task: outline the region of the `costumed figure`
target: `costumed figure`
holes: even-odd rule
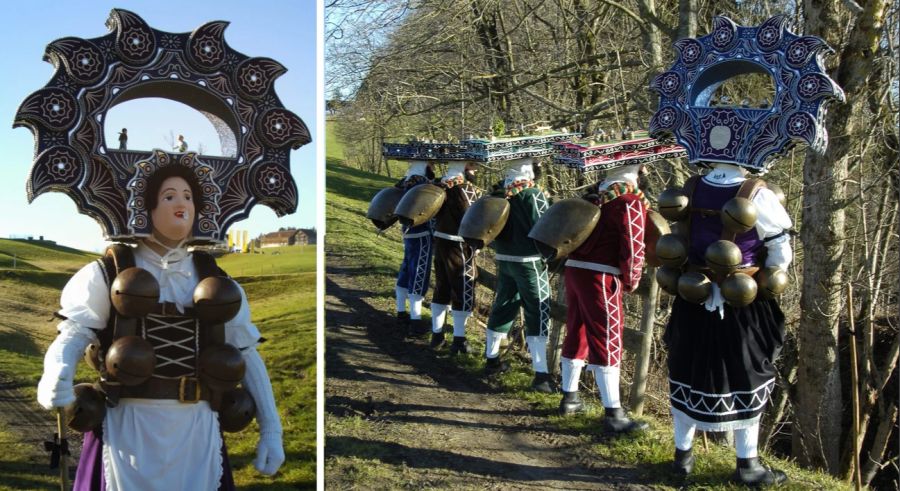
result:
[[[311,141],[304,122],[278,104],[261,108],[248,92],[276,99],[271,83],[284,69],[273,60],[247,57],[229,48],[222,37],[226,22],[209,23],[188,34],[160,33],[131,12],[114,9],[107,23],[112,33],[96,39],[64,38],[48,45],[46,56],[58,69],[48,86],[30,95],[19,109],[14,125],[28,127],[36,137],[35,157],[27,186],[29,201],[48,191],[61,191],[72,197],[80,211],[99,221],[107,240],[116,241],[102,258],[80,269],[62,290],[59,334],[47,349],[36,398],[44,408],[64,408],[68,427],[86,433],[74,485],[75,490],[235,489],[221,431],[239,431],[256,416],[261,431],[254,466],[264,474],[274,474],[284,461],[281,425],[266,368],[256,348],[262,337],[251,320],[246,294],[218,266],[211,255],[187,246],[220,243],[229,225],[246,217],[259,201],[282,215],[296,211],[297,188],[290,174],[290,150]],[[236,158],[208,157],[191,153],[174,155],[163,151],[119,151],[107,147],[96,124],[129,91],[179,100],[223,123],[222,147],[235,149]],[[82,357],[100,373],[97,383],[73,386],[76,363]],[[208,97],[183,99],[183,82],[173,83],[168,75],[171,69]],[[238,75],[241,67],[256,67],[257,80],[250,85]],[[208,77],[233,78],[232,85],[197,84]],[[158,44],[164,34],[179,42]],[[103,75],[116,71],[115,84]],[[227,54],[236,64],[222,64]],[[231,112],[229,101],[243,110]],[[97,46],[111,47],[105,55]]]
[[[644,241],[646,217],[648,206],[643,194],[638,188],[638,173],[641,165],[626,165],[609,171],[605,180],[598,184],[596,194],[590,194],[585,198],[600,207],[600,218],[587,239],[569,255],[566,262],[565,279],[567,306],[566,336],[562,348],[561,370],[563,398],[560,405],[561,414],[567,414],[579,411],[584,406],[578,395],[579,378],[586,359],[588,369],[593,371],[605,411],[604,425],[608,431],[623,432],[643,429],[647,424],[630,420],[624,415],[619,396],[620,364],[622,356],[622,333],[624,318],[622,295],[636,290],[641,277],[645,251]]]
[[[824,73],[821,57],[827,46],[819,38],[795,35],[785,28],[786,18],[777,16],[756,27],[740,27],[725,17],[716,17],[712,34],[696,39],[683,39],[674,44],[680,55],[673,68],[655,78],[651,86],[661,94],[660,108],[650,123],[651,135],[673,134],[686,149],[691,163],[711,170],[702,177],[691,177],[682,189],[668,189],[659,198],[660,214],[679,222],[680,233],[662,236],[655,250],[664,267],[656,273],[661,287],[676,296],[664,339],[667,344],[670,392],[676,446],[674,471],[689,474],[695,461],[691,450],[695,430],[733,431],[737,457],[734,481],[750,485],[767,485],[785,481],[785,473],[760,464],[757,445],[760,418],[775,384],[775,361],[784,340],[784,316],[775,297],[787,287],[786,269],[793,259],[788,232],[792,223],[773,185],[747,175],[764,173],[772,163],[771,158],[801,141],[817,152],[825,149],[824,104],[830,99],[843,99],[843,91]],[[753,72],[767,73],[775,84],[775,103],[765,108],[708,107],[717,88],[730,77]]]
[[[431,348],[439,348],[444,342],[443,327],[448,310],[453,318],[453,339],[450,349],[451,354],[468,352],[465,334],[466,322],[472,315],[475,305],[475,288],[477,276],[477,269],[475,263],[475,250],[458,235],[460,223],[465,212],[478,198],[480,194],[479,189],[470,181],[474,174],[476,164],[464,162],[451,162],[445,175],[435,182],[446,191],[446,199],[435,217],[434,238],[435,259],[434,257],[435,283],[431,306],[432,320],[432,331]]]
[[[183,135],[178,135],[176,142],[173,145],[173,151],[181,153],[186,152],[188,147],[187,143],[184,139]]]
[[[500,358],[501,343],[508,333],[523,307],[526,339],[535,375],[532,386],[535,391],[549,393],[553,391],[547,365],[546,349],[550,323],[550,288],[546,263],[528,235],[533,225],[548,208],[548,200],[534,181],[533,157],[509,161],[505,178],[497,193],[505,197],[509,204],[509,214],[505,226],[494,242],[497,276],[495,298],[488,321],[486,336],[486,361],[485,372],[489,375],[508,370],[508,364]]]
[[[398,327],[407,335],[414,337],[424,336],[431,331],[421,318],[423,301],[429,285],[433,252],[433,222],[428,220],[421,224],[412,226],[404,224],[402,229],[404,253],[398,274],[395,289]],[[430,183],[434,178],[430,163],[425,161],[411,160],[406,175],[395,186],[406,193],[417,186]],[[410,306],[407,312],[407,300]]]

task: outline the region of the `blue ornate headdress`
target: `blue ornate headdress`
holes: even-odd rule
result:
[[[844,101],[844,92],[824,71],[822,57],[832,51],[822,39],[812,36],[798,36],[787,29],[785,16],[776,16],[755,27],[742,27],[725,17],[715,17],[713,32],[705,36],[678,40],[674,45],[679,53],[675,65],[652,80],[651,87],[660,94],[659,108],[651,120],[649,130],[653,138],[672,134],[679,144],[686,148],[690,163],[702,166],[717,162],[735,164],[755,173],[765,172],[771,164],[771,158],[786,151],[799,142],[805,143],[816,152],[822,152],[827,146],[827,134],[824,124],[827,103],[833,100]],[[730,78],[749,73],[761,73],[769,76],[775,88],[774,100],[769,108],[735,107],[709,107],[710,99],[720,85]]]

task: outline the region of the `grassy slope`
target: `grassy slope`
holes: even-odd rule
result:
[[[381,237],[374,233],[374,228],[364,216],[369,200],[379,189],[393,184],[394,180],[343,166],[340,144],[334,139],[330,123],[328,127],[326,189],[327,253],[353,258],[352,264],[359,264],[360,285],[389,285],[402,258],[402,249],[399,245],[400,237],[396,225]],[[569,418],[550,416],[550,420],[561,428],[572,429],[596,436],[599,443],[593,446],[593,454],[584,457],[638,465],[663,489],[675,489],[679,484],[669,476],[668,466],[674,452],[671,424],[667,417],[646,417],[652,429],[643,436],[604,440],[597,422],[602,415],[599,402],[594,398],[586,414]],[[695,447],[698,457],[692,484],[709,490],[744,489],[727,483],[734,468],[734,450],[711,443],[705,451],[699,435]],[[537,394],[529,391],[531,376],[529,366],[525,361],[514,357],[512,370],[499,380],[501,389],[528,401],[536,411],[554,414],[559,402],[559,395]],[[792,481],[781,489],[846,489],[846,485],[823,474],[803,470],[789,462],[771,457],[766,460],[787,473]],[[438,354],[438,363],[456,363],[477,378],[482,368],[483,329],[475,328],[467,333],[473,354],[451,359],[444,350]],[[342,459],[342,468],[349,469],[361,476],[379,475],[382,483],[386,471],[378,461],[358,458]],[[372,424],[363,419],[329,417],[326,421],[326,434],[340,434],[351,430],[355,426]],[[390,309],[393,302],[393,291],[383,287],[381,291],[376,291],[369,300]]]
[[[279,254],[225,256],[219,260],[221,266],[238,280],[246,290],[251,306],[253,320],[267,340],[258,348],[268,367],[285,432],[284,438],[287,461],[276,478],[267,478],[258,474],[252,466],[257,438],[255,424],[241,433],[226,435],[237,484],[243,489],[284,489],[311,488],[315,487],[315,331],[316,327],[315,270],[315,247],[310,247],[282,248]],[[1,269],[6,265],[0,262],[0,372],[30,398],[34,398],[36,385],[42,371],[43,352],[54,337],[56,322],[50,317],[59,304],[60,291],[72,273],[97,256],[72,249],[43,247],[16,241],[0,240],[0,254],[17,255],[17,270]],[[0,464],[0,488],[51,488],[58,479],[44,465],[36,466],[29,458],[30,450],[14,443],[15,436],[0,427],[0,446],[6,453]],[[78,381],[90,381],[94,376],[84,364],[79,364]]]

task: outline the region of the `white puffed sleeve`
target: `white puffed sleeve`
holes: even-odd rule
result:
[[[106,327],[109,316],[111,306],[106,278],[102,268],[97,261],[92,261],[76,273],[63,288],[60,301],[61,307],[59,314],[78,326],[101,330]]]
[[[787,212],[770,189],[763,188],[753,197],[753,203],[757,207],[758,215],[756,226],[757,233],[763,241],[768,253],[765,262],[765,267],[776,266],[785,271],[792,260],[793,255],[789,236],[786,231],[792,227],[792,222]]]
[[[109,292],[103,270],[95,260],[82,268],[71,278],[62,291],[60,314],[67,318],[57,326],[59,334],[49,346],[44,358],[44,369],[37,388],[37,400],[44,408],[63,407],[74,401],[73,382],[77,363],[83,355],[85,349],[90,343],[98,341],[94,330],[100,330],[106,327],[110,309]]]
[[[259,331],[255,325],[251,322],[251,317],[249,305],[246,294],[241,286],[239,287],[242,299],[240,310],[234,318],[225,323],[225,335],[227,343],[240,349],[244,349],[250,347],[255,347],[258,343],[261,336]]]
[[[780,234],[784,231],[792,227],[792,222],[787,212],[773,192],[766,188],[762,188],[757,192],[752,201],[757,208],[758,216],[756,224],[756,229],[760,238],[764,239]]]

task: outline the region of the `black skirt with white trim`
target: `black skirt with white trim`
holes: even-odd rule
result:
[[[757,423],[774,387],[775,377],[774,362],[784,342],[784,316],[776,301],[759,297],[748,306],[741,308],[724,307],[724,318],[720,318],[719,311],[710,312],[702,305],[691,303],[677,297],[674,302],[672,313],[664,337],[668,350],[669,384],[673,416],[706,431],[724,431],[752,426]]]

